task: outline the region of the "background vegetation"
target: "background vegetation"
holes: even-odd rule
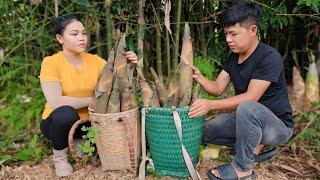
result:
[[[52,25],[56,13],[63,15],[72,13],[78,15],[82,18],[90,33],[90,43],[89,52],[98,54],[106,60],[113,41],[119,36],[119,32],[126,32],[128,48],[138,53],[144,58],[145,73],[148,74],[148,67],[153,66],[158,73],[168,77],[172,75],[177,66],[180,51],[184,22],[188,21],[191,28],[196,64],[207,77],[214,78],[229,52],[228,51],[219,21],[226,8],[234,2],[230,0],[171,0],[172,4],[170,18],[172,34],[167,31],[164,25],[165,9],[164,2],[157,0],[136,1],[130,0],[61,0],[57,1],[41,0],[0,0],[0,144],[0,164],[7,164],[30,160],[36,161],[41,159],[43,155],[49,152],[48,143],[40,134],[39,127],[43,106],[45,101],[41,91],[38,77],[41,64],[43,58],[56,52],[59,48],[52,33]],[[258,0],[253,2],[261,5],[263,12],[263,18],[260,30],[260,36],[261,40],[277,48],[284,58],[285,64],[285,72],[289,85],[291,81],[291,70],[294,65],[299,67],[305,77],[309,60],[306,52],[312,51],[319,54],[320,48],[319,42],[320,22],[319,12],[320,8],[320,0]],[[312,158],[320,159],[320,118],[319,105],[314,110],[297,115],[295,119],[298,124],[295,132],[295,136],[286,148],[299,155],[302,148],[308,151]],[[143,49],[138,45],[138,41],[144,34]],[[139,13],[144,15],[145,25],[139,18]],[[292,51],[297,53],[297,60],[292,57]]]

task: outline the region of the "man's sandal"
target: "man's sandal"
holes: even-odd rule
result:
[[[254,155],[254,162],[262,162],[267,160],[270,159],[277,154],[277,148],[273,148],[271,149],[263,152],[263,153],[256,155]]]
[[[217,167],[218,168],[210,169],[207,174],[210,180],[244,180],[254,180],[256,179],[256,175],[253,171],[251,175],[250,175],[239,178],[238,177],[233,166],[230,164],[226,164],[222,165]],[[218,170],[220,174],[220,177],[218,177],[213,174],[212,174],[211,170]]]

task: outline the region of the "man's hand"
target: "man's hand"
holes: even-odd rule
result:
[[[197,81],[201,76],[202,78],[202,75],[198,68],[194,67],[196,66],[191,66],[192,72],[192,78],[196,80]]]
[[[189,113],[188,113],[190,118],[194,118],[199,117],[208,113],[212,108],[212,102],[211,100],[203,99],[199,99],[197,100],[192,104],[190,108]]]

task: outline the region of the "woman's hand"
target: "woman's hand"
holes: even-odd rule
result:
[[[95,108],[95,104],[93,99],[92,99],[88,107],[89,112],[90,110],[94,110]]]
[[[136,66],[138,62],[138,58],[136,54],[132,51],[128,51],[124,53],[124,54],[130,63],[130,67],[132,67]]]

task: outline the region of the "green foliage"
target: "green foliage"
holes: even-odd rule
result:
[[[197,56],[195,59],[195,65],[199,70],[207,79],[214,80],[219,72],[221,66],[219,61],[215,59],[211,58],[206,58],[201,56]],[[200,94],[201,98],[212,99],[214,99],[217,98],[211,95],[206,92],[201,88],[200,90]]]
[[[289,14],[288,9],[286,4],[278,1],[271,1],[271,3],[266,8],[262,8],[262,12],[263,16],[262,21],[260,25],[260,35],[264,38],[266,38],[270,33],[275,31],[277,29],[282,29],[287,27],[293,25],[294,20],[292,16],[276,15],[277,14]]]
[[[96,138],[99,133],[99,129],[98,129],[94,127],[88,127],[84,126],[80,129],[83,131],[88,133],[85,135],[83,135],[83,139],[87,140],[85,142],[85,143],[79,145],[79,149],[80,151],[85,153],[89,155],[90,156],[92,156],[96,149],[95,149],[94,145],[96,142]]]
[[[309,7],[315,12],[319,14],[320,5],[320,1],[318,0],[298,0],[296,10],[295,8],[294,12],[298,12],[301,7],[304,6]]]
[[[316,159],[320,157],[320,107],[320,103],[314,105],[314,109],[316,109],[316,110],[304,112],[304,113],[296,117],[295,119],[297,123],[307,125],[305,124],[311,123],[311,124],[306,130],[301,132],[296,140],[295,144],[299,144],[303,145],[305,149],[310,149],[310,150],[312,154]]]

